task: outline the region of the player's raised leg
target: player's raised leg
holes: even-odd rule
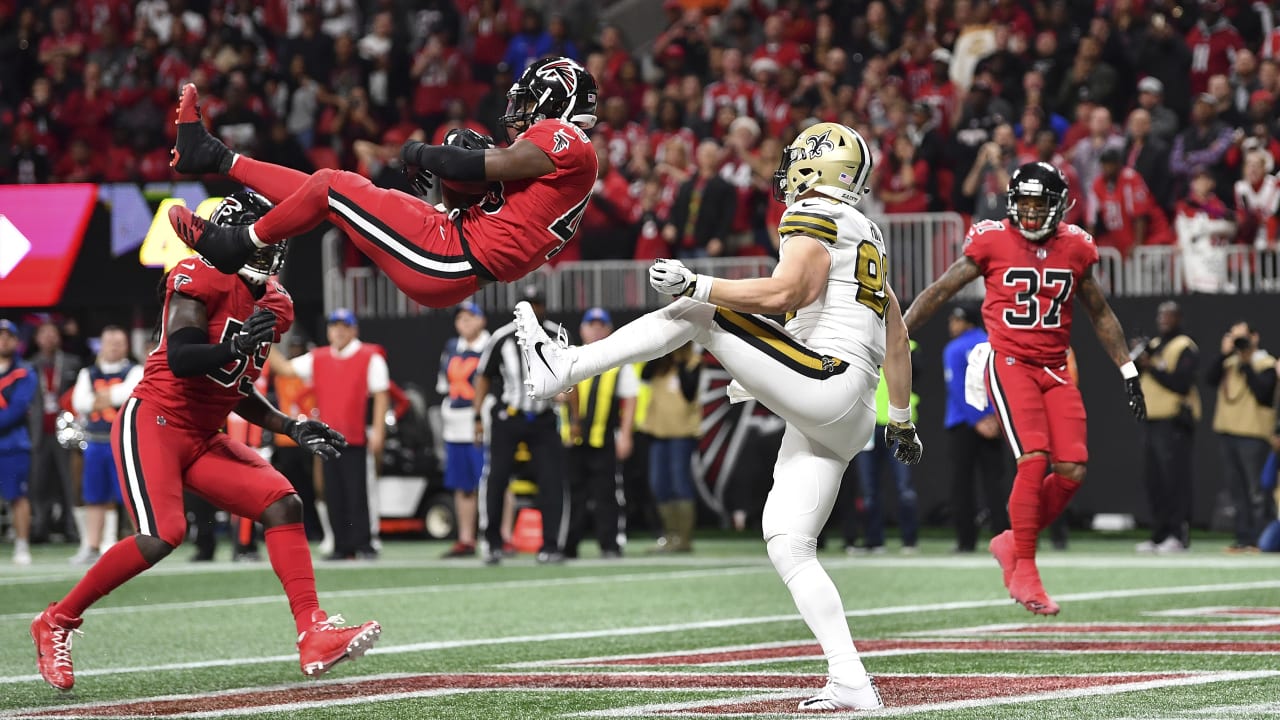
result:
[[[801,710],[875,709],[882,706],[879,694],[864,667],[853,642],[839,592],[817,559],[817,536],[826,522],[836,498],[847,459],[808,439],[796,426],[789,423],[785,430],[774,471],[774,483],[763,508],[762,529],[770,560],[790,592],[800,614],[821,645],[829,667],[828,683],[819,694],[800,703]],[[864,427],[854,429],[865,443],[874,425],[874,415],[869,413]]]
[[[318,603],[313,565],[302,521],[302,503],[290,483],[254,451],[224,435],[216,435],[210,442],[208,449],[187,471],[186,481],[189,488],[210,500],[213,504],[238,516],[254,518],[262,523],[270,562],[288,598],[298,635],[297,644],[302,672],[309,677],[319,677],[343,661],[360,657],[371,648],[380,636],[381,626],[375,621],[345,627],[341,616],[327,614]]]
[[[37,650],[38,669],[43,678],[56,689],[69,690],[74,684],[74,670],[71,655],[72,634],[80,627],[82,613],[101,598],[161,560],[182,542],[186,529],[181,480],[182,468],[191,456],[192,443],[187,433],[157,422],[157,415],[136,399],[130,399],[122,408],[112,428],[112,442],[125,504],[134,520],[136,534],[112,545],[61,600],[53,603],[32,622],[30,631]]]

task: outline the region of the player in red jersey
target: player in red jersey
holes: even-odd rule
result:
[[[194,256],[178,264],[167,277],[160,343],[147,359],[143,376],[112,426],[112,444],[123,496],[134,521],[136,534],[111,546],[64,598],[49,605],[30,625],[40,674],[53,687],[68,691],[74,684],[70,642],[84,611],[99,599],[169,555],[183,540],[187,530],[182,493],[187,489],[235,515],[262,522],[271,564],[282,584],[296,624],[302,672],[309,677],[321,675],[342,660],[361,655],[377,640],[381,630],[377,622],[342,628],[340,616],[328,616],[318,605],[311,557],[302,523],[302,504],[290,483],[253,450],[218,431],[231,411],[261,427],[287,436],[316,455],[335,458],[346,444],[343,437],[318,420],[290,418],[274,408],[254,387],[272,343],[293,324],[293,302],[275,278],[283,258],[283,243],[256,252],[236,276],[224,275]],[[242,191],[223,200],[211,217],[232,226],[252,222],[272,206],[259,196]]]
[[[1008,506],[1012,529],[992,539],[990,548],[1004,572],[1004,580],[1011,596],[1033,613],[1053,615],[1060,610],[1044,591],[1035,562],[1037,533],[1058,518],[1084,479],[1087,460],[1085,411],[1080,394],[1066,371],[1074,295],[1081,299],[1102,345],[1123,373],[1130,411],[1140,420],[1145,417],[1145,403],[1134,364],[1130,361],[1123,330],[1091,273],[1099,257],[1091,237],[1079,227],[1061,222],[1069,206],[1067,181],[1057,167],[1038,161],[1019,167],[1011,177],[1007,193],[1008,220],[983,220],[969,228],[963,256],[918,296],[904,317],[910,331],[918,329],[954,294],[977,277],[985,278],[986,295],[982,310],[991,349],[986,371],[987,389],[1019,466]]]
[[[514,140],[508,148],[472,149],[452,145],[432,146],[410,140],[400,155],[410,173],[423,172],[459,189],[487,182],[483,201],[448,214],[417,198],[397,191],[378,188],[360,174],[326,169],[307,174],[235,154],[206,132],[200,118],[194,85],[184,87],[178,110],[178,134],[171,165],[182,174],[224,174],[262,193],[278,206],[250,227],[225,227],[200,219],[184,207],[171,208],[170,220],[181,239],[224,273],[234,274],[254,251],[311,229],[327,219],[343,230],[407,295],[424,306],[445,307],[461,302],[488,281],[514,282],[541,266],[574,237],[597,177],[597,159],[584,130],[596,124],[597,83],[581,65],[567,58],[548,58],[532,64],[510,89],[508,110],[501,120]]]

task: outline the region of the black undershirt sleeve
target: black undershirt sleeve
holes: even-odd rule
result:
[[[208,344],[206,331],[193,327],[185,327],[168,334],[166,351],[169,368],[175,376],[182,378],[200,376],[211,372],[235,360],[236,354],[230,343]]]

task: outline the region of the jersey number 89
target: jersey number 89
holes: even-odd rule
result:
[[[857,300],[874,311],[878,317],[883,318],[888,304],[888,296],[885,290],[885,279],[887,271],[887,259],[873,242],[864,241],[858,246],[855,276],[858,282]]]

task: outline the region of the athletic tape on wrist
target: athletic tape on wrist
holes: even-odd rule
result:
[[[1124,379],[1132,379],[1138,377],[1139,373],[1134,363],[1130,361],[1121,366],[1120,370]]]
[[[888,417],[891,422],[902,423],[910,422],[911,413],[909,408],[899,408],[889,405],[888,410]]]
[[[695,283],[691,296],[694,300],[705,303],[710,303],[709,297],[714,279],[712,276],[702,275],[700,274],[695,276]]]

